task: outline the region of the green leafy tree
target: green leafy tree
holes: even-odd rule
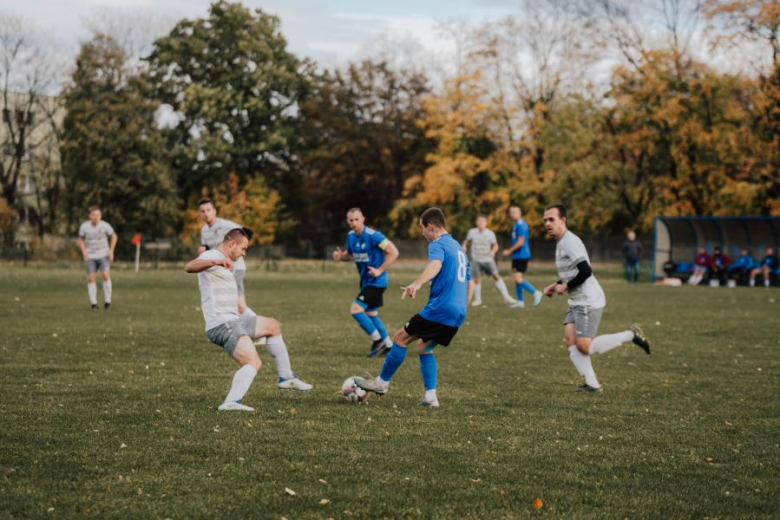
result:
[[[108,36],[99,35],[83,45],[78,56],[71,84],[64,93],[66,111],[61,149],[63,173],[67,187],[63,198],[70,229],[86,216],[86,208],[91,205],[101,205],[106,219],[121,233],[142,232],[147,235],[161,237],[170,233],[179,216],[174,184],[165,153],[165,142],[155,124],[155,113],[159,104],[142,96],[143,86],[125,70],[127,58],[116,42]]]
[[[280,20],[258,9],[251,11],[239,4],[220,1],[212,4],[207,18],[181,20],[167,36],[157,40],[148,59],[149,75],[157,99],[171,107],[178,118],[168,133],[175,158],[175,167],[181,192],[184,197],[200,192],[202,186],[214,186],[226,183],[229,172],[236,172],[242,182],[259,175],[290,204],[300,189],[300,178],[294,166],[300,128],[299,105],[308,95],[313,64],[297,58],[287,50],[287,43],[280,30]]]
[[[425,168],[426,154],[432,150],[432,143],[419,123],[424,114],[422,99],[428,92],[427,79],[423,74],[406,70],[395,70],[383,62],[364,61],[358,64],[351,64],[346,70],[324,75],[313,97],[301,107],[305,123],[300,163],[306,177],[306,192],[309,212],[306,220],[320,225],[309,227],[316,246],[342,239],[344,217],[347,209],[356,206],[361,207],[372,225],[382,226],[395,200],[402,195],[404,184],[409,177],[421,173]]]

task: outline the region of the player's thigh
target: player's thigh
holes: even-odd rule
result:
[[[590,346],[593,338],[587,337],[576,337],[576,344],[577,348],[581,353],[585,354],[589,354]]]
[[[517,272],[517,271],[512,273],[513,279],[513,281],[517,284],[522,283],[523,279],[523,273],[521,272]]]
[[[256,370],[260,370],[261,362],[255,346],[251,338],[247,335],[242,335],[238,340],[235,348],[232,353],[232,357],[241,365],[252,364]]]
[[[566,323],[564,326],[564,338],[566,346],[570,346],[575,345],[576,341],[576,327],[574,323]]]
[[[100,273],[103,281],[110,281],[111,278],[109,270],[101,270]]]
[[[417,337],[409,334],[403,327],[394,334],[393,339],[394,344],[396,344],[405,347],[414,341]]]
[[[276,319],[262,316],[253,316],[245,318],[248,320],[254,319],[255,325],[254,327],[255,337],[262,337],[275,336],[281,334],[281,324]]]
[[[426,340],[420,339],[417,344],[417,349],[418,355],[430,354],[433,353],[433,350],[437,345],[434,340]]]

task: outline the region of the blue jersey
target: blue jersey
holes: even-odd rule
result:
[[[372,267],[379,268],[384,262],[385,258],[385,254],[382,248],[388,241],[386,237],[380,232],[365,226],[362,232],[359,236],[354,231],[350,231],[347,238],[347,252],[352,255],[358,272],[360,277],[360,285],[361,289],[368,286],[379,287],[388,287],[387,275],[385,271],[377,278],[372,277],[368,271],[368,267]]]
[[[765,266],[769,268],[770,269],[774,269],[777,267],[778,263],[778,257],[776,256],[770,256],[766,255],[763,259],[761,263],[761,266]]]
[[[443,264],[440,272],[432,279],[429,300],[426,306],[419,314],[426,320],[453,327],[460,327],[466,316],[468,282],[472,279],[468,260],[459,243],[453,239],[449,233],[445,233],[436,240],[430,243],[428,247],[428,261],[439,260]]]
[[[518,259],[530,259],[531,255],[529,241],[529,226],[522,218],[515,222],[512,231],[512,245],[514,246],[522,236],[525,240],[523,246],[513,251],[512,258],[513,260]]]
[[[755,266],[755,262],[753,258],[750,254],[745,254],[747,255],[742,255],[730,266],[729,270],[731,271],[737,269],[751,269]]]

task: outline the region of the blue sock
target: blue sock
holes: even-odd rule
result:
[[[352,314],[352,315],[359,325],[370,337],[373,333],[377,330],[372,320],[363,312]]]
[[[380,334],[380,339],[385,339],[388,335],[386,328],[384,324],[378,315],[374,316],[368,315],[376,329]]]
[[[386,357],[380,373],[382,380],[389,382],[399,367],[400,367],[404,360],[407,352],[407,348],[393,343],[393,345]]]
[[[434,353],[427,353],[419,356],[420,360],[420,367],[423,381],[426,391],[436,389],[437,379],[437,362]]]
[[[519,301],[523,301],[524,300],[523,289],[523,285],[521,284],[516,284],[515,287],[517,300]]]
[[[536,288],[528,281],[526,280],[525,279],[521,285],[524,289],[532,294],[536,292]]]

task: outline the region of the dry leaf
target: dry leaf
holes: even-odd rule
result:
[[[286,487],[284,492],[291,496],[295,496],[297,493],[291,489]]]

